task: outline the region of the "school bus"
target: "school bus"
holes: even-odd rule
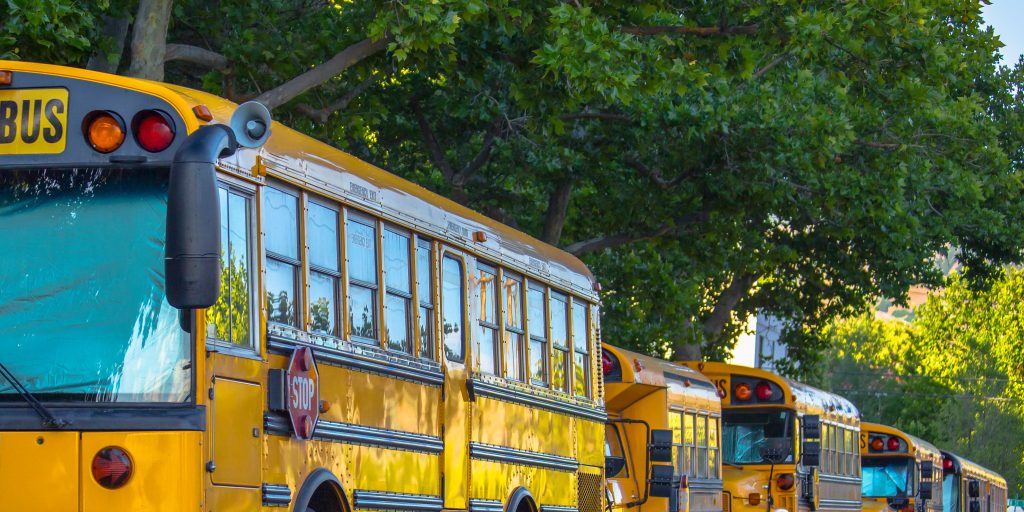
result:
[[[721,512],[722,485],[720,447],[721,403],[714,387],[705,376],[685,366],[650,357],[605,344],[602,350],[602,369],[608,418],[606,437],[608,460],[606,472],[611,508],[615,510],[699,512]],[[654,496],[645,489],[649,448],[647,430],[670,430],[671,455],[667,462],[671,462],[669,497]]]
[[[904,512],[943,512],[942,494],[934,491],[941,469],[941,451],[928,442],[889,426],[873,423],[861,422],[860,447],[862,463],[862,497],[866,509],[873,508],[889,509]]]
[[[1006,481],[1002,476],[995,472],[950,452],[941,451],[943,482],[942,486],[943,512],[1001,512],[1008,509],[1008,498]]]
[[[0,288],[0,509],[9,510],[255,511],[346,512],[361,510],[509,512],[599,512],[603,507],[603,442],[606,416],[600,393],[597,287],[585,265],[570,255],[274,122],[260,105],[238,105],[209,94],[170,85],[51,65],[0,61]]]
[[[762,510],[809,511],[845,511],[861,509],[860,453],[856,444],[860,429],[859,412],[853,404],[841,397],[763,370],[717,362],[690,362],[685,364],[701,372],[711,380],[721,397],[723,414],[721,437],[724,490],[723,510],[727,512],[753,512]]]

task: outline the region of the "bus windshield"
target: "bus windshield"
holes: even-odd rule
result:
[[[960,499],[960,479],[955,473],[946,473],[943,478],[943,511],[960,511],[959,503]]]
[[[905,496],[913,494],[910,469],[912,465],[910,459],[894,458],[874,458],[868,457],[862,459],[862,496],[872,498]]]
[[[789,446],[793,445],[794,425],[793,412],[781,409],[747,409],[743,410],[723,410],[722,440],[723,446],[723,462],[731,464],[751,464],[768,463],[761,455],[761,449],[767,445],[769,437],[785,442]],[[792,449],[782,462],[793,463]]]
[[[168,170],[145,169],[0,170],[0,314],[0,361],[40,400],[76,402],[181,402],[189,399],[191,388],[191,352],[187,336],[179,326],[177,311],[166,302],[163,269]],[[0,380],[0,401],[9,402],[22,400],[9,382]]]

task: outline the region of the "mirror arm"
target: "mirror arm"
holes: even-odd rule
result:
[[[633,508],[645,504],[649,498],[649,481],[651,477],[651,473],[650,450],[645,448],[645,478],[643,484],[644,492],[641,500],[627,503],[623,506],[626,508]],[[651,427],[649,423],[643,420],[629,419],[608,419],[607,422],[613,422],[629,424],[642,424],[646,430],[645,438],[650,442]]]

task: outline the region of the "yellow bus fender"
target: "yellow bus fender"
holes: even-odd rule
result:
[[[328,499],[334,498],[336,510],[317,510],[317,512],[345,512],[351,510],[347,496],[339,479],[330,471],[324,468],[318,468],[309,474],[296,495],[293,512],[305,512],[312,502],[315,496],[319,493],[327,493]]]
[[[505,508],[506,512],[538,512],[538,507],[534,498],[530,492],[525,487],[517,487],[511,495]],[[527,508],[521,511],[520,507],[525,504]]]

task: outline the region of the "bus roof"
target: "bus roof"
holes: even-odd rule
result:
[[[270,138],[264,146],[256,149],[240,149],[234,156],[221,160],[221,167],[250,178],[269,174],[280,180],[319,191],[322,195],[330,195],[351,205],[469,249],[483,257],[500,261],[514,269],[546,278],[556,285],[597,302],[593,275],[577,257],[503,224],[320,141],[274,121]],[[224,98],[179,86],[61,66],[15,61],[0,61],[0,69],[50,75],[134,90],[162,98],[178,111],[190,133],[203,124],[191,110],[203,104],[213,115],[213,122],[227,124],[238,105]]]
[[[610,356],[616,359],[621,372],[621,382],[627,384],[636,384],[669,389],[671,395],[676,395],[677,401],[700,409],[718,413],[721,409],[720,400],[713,384],[706,376],[686,366],[602,343],[602,347]],[[614,382],[606,381],[606,387]]]
[[[938,459],[941,454],[940,450],[929,442],[890,426],[875,423],[865,422],[861,422],[861,432],[868,435],[877,434],[888,436],[893,436],[902,439],[908,447],[907,455],[915,456],[919,453],[933,459]],[[880,456],[895,455],[885,453],[871,452],[870,447],[862,442],[862,456]],[[901,453],[898,455],[905,455]]]
[[[859,424],[860,411],[848,400],[843,397],[762,369],[730,364],[721,362],[687,362],[682,364],[698,369],[717,384],[716,378],[738,376],[769,381],[782,389],[785,398],[783,404],[763,404],[759,406],[772,405],[789,407],[803,413],[820,415],[823,420],[841,421],[848,424]],[[728,405],[723,399],[723,409]],[[735,407],[747,407],[746,404]],[[760,404],[752,403],[752,407]]]
[[[959,474],[963,474],[976,479],[989,481],[996,484],[1002,488],[1006,488],[1006,480],[998,473],[978,464],[953,453],[943,450],[941,452],[942,456],[950,458],[954,463],[954,471]]]

